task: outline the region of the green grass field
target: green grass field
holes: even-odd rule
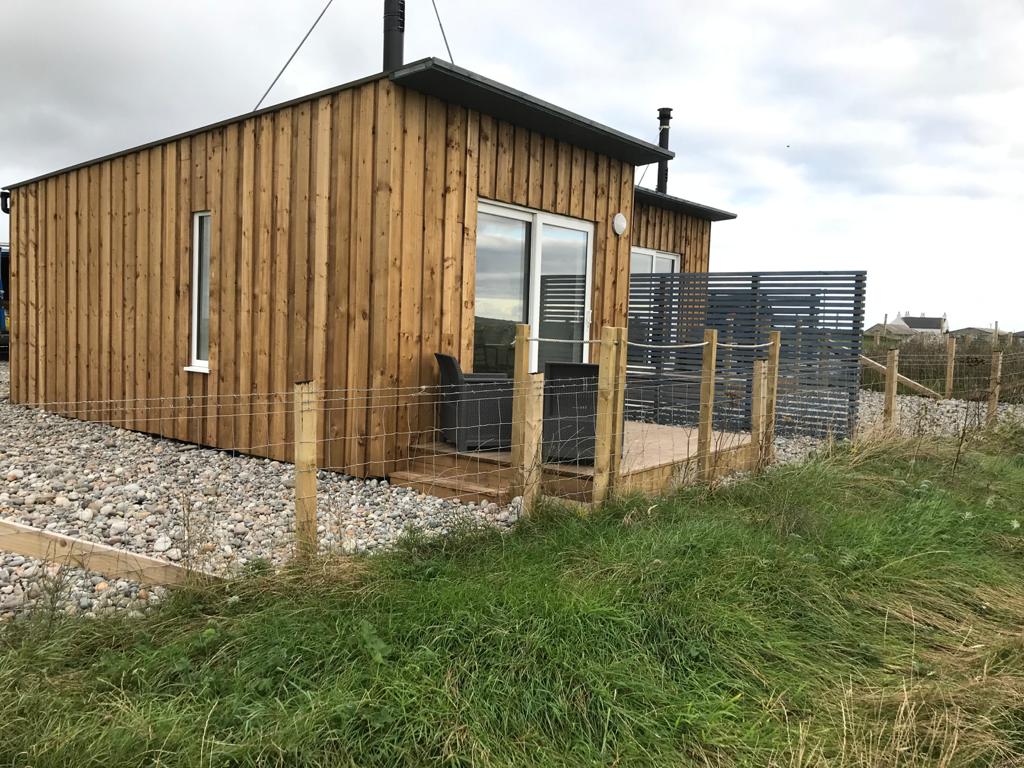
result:
[[[1024,429],[1003,428],[964,447],[931,439],[885,447],[865,445],[714,490],[696,487],[665,500],[623,499],[586,517],[550,508],[509,535],[469,532],[442,543],[410,539],[400,551],[277,576],[258,574],[227,586],[184,591],[147,619],[64,620],[41,615],[0,634],[0,766],[230,766],[819,765],[823,766],[1020,765],[1024,756]]]

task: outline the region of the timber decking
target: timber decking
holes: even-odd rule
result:
[[[511,451],[479,451],[459,452],[452,446],[437,440],[429,439],[412,445],[406,469],[390,474],[392,483],[444,498],[458,498],[462,501],[507,503],[510,499],[510,487],[514,479]],[[624,441],[618,490],[658,493],[694,477],[697,454],[697,428],[669,426],[627,421],[624,428]],[[544,463],[543,468],[542,487],[545,494],[589,504],[593,496],[593,466],[567,463]],[[714,431],[711,438],[712,463],[717,476],[748,467],[750,434]]]

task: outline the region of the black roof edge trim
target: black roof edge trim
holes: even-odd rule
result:
[[[270,113],[295,105],[370,83],[387,77],[387,73],[377,73],[263,108],[257,111],[252,111],[221,120],[214,123],[135,146],[71,165],[2,187],[9,190],[103,162],[213,130],[254,117]]]
[[[640,203],[671,211],[682,213],[713,222],[719,221],[736,219],[738,214],[676,197],[645,187],[635,186],[635,200]]]
[[[623,160],[637,166],[674,158],[674,153],[657,145],[637,138],[443,60],[429,57],[405,65],[389,74],[394,83],[496,117],[580,147]]]

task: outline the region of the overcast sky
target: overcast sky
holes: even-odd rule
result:
[[[739,219],[713,225],[711,269],[867,268],[869,324],[898,311],[948,315],[952,326],[974,325],[1024,329],[1024,262],[1024,0],[721,0],[706,2],[551,0],[437,0],[456,63],[632,134],[656,140],[656,108],[674,106],[669,193],[737,212]],[[4,73],[0,148],[0,182],[4,184],[250,110],[323,5],[323,0],[181,0],[159,3],[130,0],[4,0],[0,8],[0,50]],[[337,0],[268,99],[275,103],[380,70],[381,0]],[[446,53],[429,0],[407,0],[406,60]],[[7,240],[8,217],[0,215],[0,239]],[[643,183],[652,187],[657,172],[650,168]]]

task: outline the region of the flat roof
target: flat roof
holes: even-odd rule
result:
[[[622,160],[638,166],[671,159],[675,154],[657,145],[634,137],[440,59],[426,58],[403,66],[389,75],[393,81],[408,88],[457,104],[592,151]]]
[[[673,157],[674,153],[601,124],[447,62],[433,57],[406,64],[390,73],[379,73],[190,130],[71,165],[5,186],[8,190],[95,164],[189,137],[294,105],[363,85],[387,77],[397,84],[501,119],[567,142],[638,165],[644,165]]]
[[[669,195],[645,187],[635,186],[635,198],[636,202],[666,210],[687,214],[705,220],[714,222],[735,219],[737,214]]]

